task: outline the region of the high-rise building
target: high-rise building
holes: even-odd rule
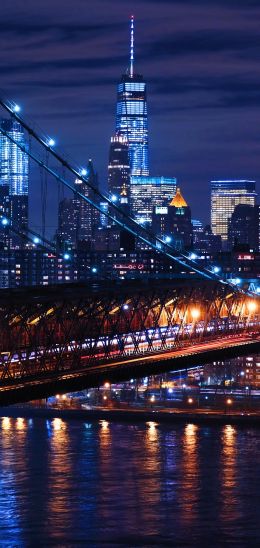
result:
[[[203,225],[201,221],[197,219],[192,219],[191,222],[192,222],[193,234],[193,243],[195,246],[198,241],[199,243],[200,237],[203,233]]]
[[[192,244],[192,233],[191,212],[190,208],[181,193],[180,188],[177,188],[175,195],[171,201],[169,205],[169,222],[170,234],[173,238],[173,244],[177,249],[181,250],[185,248],[187,249],[191,248]]]
[[[146,85],[142,76],[134,72],[134,19],[132,15],[131,20],[130,64],[128,70],[122,77],[117,89],[116,131],[118,135],[125,137],[128,142],[129,148],[129,158],[131,175],[149,175],[148,154],[148,133],[147,110]]]
[[[206,225],[202,231],[203,232],[197,232],[194,238],[194,226],[193,229],[193,246],[194,250],[204,254],[209,255],[215,254],[220,252],[222,247],[221,235],[213,235],[210,225]]]
[[[167,207],[170,201],[176,192],[176,178],[141,176],[131,176],[130,193],[130,203],[132,215],[141,224],[146,224],[151,225],[152,221],[153,208]]]
[[[223,249],[228,248],[228,231],[229,221],[236,206],[240,204],[245,204],[254,206],[256,202],[256,198],[255,181],[251,180],[215,180],[211,182],[211,223],[212,233],[215,235],[220,235],[222,239]]]
[[[191,212],[187,203],[184,199],[179,188],[177,190],[174,196],[168,206],[155,206],[153,210],[152,221],[152,226],[153,232],[167,243],[169,243],[179,250],[186,248],[190,248],[192,244],[192,235]]]
[[[115,195],[118,200],[122,192],[129,198],[130,186],[130,176],[129,153],[128,141],[127,141],[126,137],[120,135],[116,135],[111,138],[111,141],[109,154],[108,177],[108,189],[111,196]]]
[[[100,213],[93,206],[83,199],[75,196],[75,199],[78,203],[78,213],[79,217],[78,222],[78,227],[77,240],[80,241],[91,242],[92,240],[95,229],[99,224],[100,220]],[[94,190],[93,190],[85,183],[80,179],[75,180],[75,188],[83,195],[99,205],[99,198],[95,192],[98,188],[98,177],[93,165],[92,160],[89,160],[88,163],[85,178],[87,178]]]
[[[66,249],[70,248],[75,247],[78,240],[79,222],[79,205],[78,200],[69,198],[65,198],[59,203],[58,218],[58,223],[57,240],[58,244],[61,249]]]
[[[61,247],[77,247],[80,242],[85,242],[90,248],[93,243],[93,238],[96,228],[100,223],[100,212],[89,203],[75,193],[74,198],[66,198],[61,201],[59,205],[58,225],[57,238],[58,242]],[[98,179],[91,160],[89,160],[84,178],[87,178],[92,187],[91,189],[82,179],[76,179],[75,184],[75,190],[84,196],[90,199],[99,206],[99,198],[95,191],[98,187]]]
[[[0,198],[1,202],[0,207],[1,212],[10,218],[11,222],[16,229],[26,231],[28,227],[28,184],[29,174],[28,155],[23,151],[13,142],[7,137],[9,136],[20,145],[26,148],[27,144],[24,131],[20,123],[15,120],[1,120],[1,128],[7,135],[0,133],[0,188],[1,186]],[[20,244],[20,238],[17,236],[12,236],[11,241],[11,246],[16,246]]]
[[[258,251],[258,234],[259,230],[258,225],[258,221],[259,209],[257,205],[253,207],[249,205],[244,204],[240,204],[235,207],[229,222],[228,233],[228,238],[229,244],[231,248],[235,248],[241,246],[246,246],[254,251]]]

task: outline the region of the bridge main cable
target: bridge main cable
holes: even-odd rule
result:
[[[62,176],[51,168],[42,160],[13,138],[4,130],[0,127],[0,132],[25,153],[41,167],[75,194],[108,218],[156,251],[166,256],[186,269],[191,269],[201,276],[218,282],[227,284],[218,275],[204,267],[198,267],[196,262],[182,253],[175,254],[174,248],[142,226],[142,227],[132,218],[100,191],[93,186],[87,179],[64,158],[53,149],[48,142],[35,131],[14,109],[14,104],[6,101],[0,98],[0,104],[10,115],[16,119],[31,136],[65,168],[82,181],[86,185],[103,201],[104,201],[127,222],[119,219],[108,211],[104,211],[98,204],[83,194],[70,183]],[[234,291],[241,292],[240,288],[230,283],[229,284]],[[129,226],[130,222],[134,227]],[[154,239],[153,242],[150,238]]]

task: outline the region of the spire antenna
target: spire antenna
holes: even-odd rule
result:
[[[131,31],[130,40],[130,77],[133,78],[134,72],[134,15],[132,15],[131,18],[130,23],[131,23],[130,27]]]

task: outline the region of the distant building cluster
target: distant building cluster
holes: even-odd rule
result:
[[[109,149],[107,187],[106,191],[108,202],[100,198],[98,177],[91,159],[82,174],[82,178],[75,179],[73,196],[63,196],[58,205],[57,229],[53,238],[57,253],[53,255],[26,243],[28,227],[28,207],[29,169],[27,150],[29,146],[22,126],[14,119],[0,121],[2,131],[0,135],[0,287],[56,283],[67,281],[83,281],[96,274],[112,277],[134,277],[146,274],[165,275],[170,265],[143,242],[138,242],[124,228],[124,216],[128,216],[178,252],[186,253],[206,266],[217,263],[217,267],[228,277],[242,275],[249,278],[257,277],[256,266],[259,262],[260,240],[259,228],[260,210],[258,205],[255,181],[250,179],[211,180],[211,224],[204,226],[199,219],[193,219],[191,210],[175,177],[151,175],[149,165],[147,97],[146,84],[142,75],[135,73],[133,43],[134,21],[131,17],[131,32],[130,65],[117,87],[116,122]],[[121,227],[114,221],[114,204],[122,214]],[[42,219],[43,231],[45,236],[45,220]],[[22,149],[15,144],[22,144]],[[97,208],[90,204],[95,203]]]

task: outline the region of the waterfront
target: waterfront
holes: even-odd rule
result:
[[[105,421],[87,422],[81,420],[4,418],[0,419],[1,432],[0,443],[1,473],[0,512],[1,518],[1,546],[72,546],[83,545],[97,547],[104,545],[115,546],[221,546],[225,545],[256,546],[260,539],[258,530],[259,516],[257,506],[260,482],[257,466],[259,451],[259,429],[229,426],[199,426],[190,422],[183,425],[162,426],[153,422],[131,425]]]

